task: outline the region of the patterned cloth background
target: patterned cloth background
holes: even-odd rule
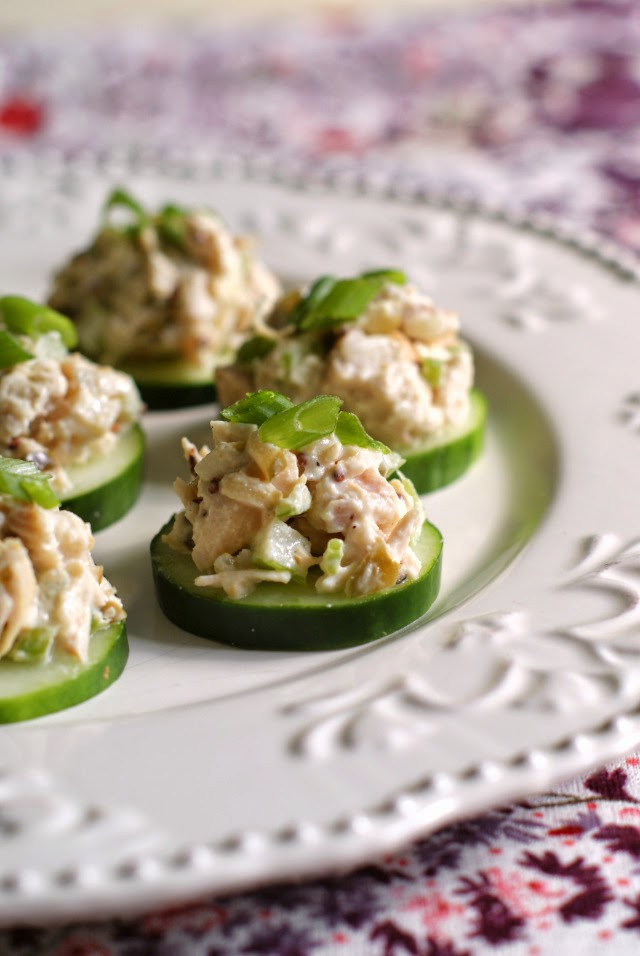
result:
[[[285,166],[303,171],[323,165],[338,171],[393,171],[398,183],[466,192],[490,201],[545,210],[602,231],[632,249],[640,250],[640,5],[634,0],[575,0],[569,3],[361,23],[337,16],[312,23],[219,31],[213,28],[0,37],[0,159],[55,150],[71,156],[120,150],[132,156],[189,153],[279,158]],[[471,956],[496,951],[508,956],[572,953],[640,953],[640,758],[634,756],[558,791],[451,826],[400,853],[345,876],[208,901],[132,921],[49,929],[18,928],[0,933],[0,954],[11,956],[225,956],[339,956]]]

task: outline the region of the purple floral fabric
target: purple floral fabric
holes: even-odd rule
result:
[[[303,172],[324,168],[364,173],[391,172],[398,183],[465,192],[489,201],[547,211],[602,231],[630,248],[640,250],[640,5],[634,0],[575,0],[563,3],[362,22],[337,14],[312,21],[221,31],[214,26],[0,37],[0,157],[59,151],[71,157],[120,150],[129,155],[261,156]],[[640,951],[640,760],[634,756],[557,791],[450,826],[401,852],[341,877],[272,888],[194,904],[131,921],[50,929],[19,927],[0,933],[0,953],[9,956],[184,956],[188,954],[270,956],[405,956],[473,956],[499,950],[505,956]]]

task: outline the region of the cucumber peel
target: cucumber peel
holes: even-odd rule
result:
[[[488,407],[486,399],[480,391],[473,389],[470,394],[470,410],[466,420],[461,426],[448,426],[418,447],[394,449],[403,457],[402,473],[411,480],[419,494],[429,493],[452,482],[463,474],[480,455],[484,444],[484,433]]]
[[[115,681],[123,671],[128,657],[128,641],[124,622],[119,622],[96,630],[92,633],[88,659],[85,664],[66,652],[54,651],[50,660],[32,664],[3,659],[0,663],[0,724],[26,720],[65,709],[95,696]]]
[[[286,651],[305,651],[338,649],[365,643],[390,634],[411,623],[424,614],[437,597],[440,582],[442,538],[436,527],[426,521],[414,547],[423,566],[418,578],[375,593],[356,598],[338,594],[320,594],[312,586],[292,582],[286,585],[262,582],[246,598],[239,600],[230,599],[219,589],[196,586],[194,580],[198,573],[189,554],[174,551],[162,538],[172,527],[173,517],[151,541],[151,557],[156,593],[161,608],[168,619],[185,631],[238,648]]]
[[[117,364],[118,369],[130,375],[134,379],[144,402],[149,410],[165,410],[183,408],[215,401],[216,391],[213,379],[214,366],[207,367],[178,358],[173,359],[126,361]],[[228,360],[228,356],[223,356],[214,365],[221,364]]]
[[[135,423],[119,436],[115,447],[108,455],[97,456],[86,463],[66,468],[72,485],[61,497],[61,505],[90,523],[94,532],[103,529],[117,521],[128,512],[138,498],[142,484],[145,441],[143,429]]]

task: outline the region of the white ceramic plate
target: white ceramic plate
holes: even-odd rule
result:
[[[492,405],[486,454],[465,478],[427,500],[428,514],[445,535],[442,595],[426,620],[374,645],[318,655],[235,651],[188,635],[167,623],[154,605],[148,557],[148,539],[177,505],[169,485],[180,469],[179,437],[203,438],[214,407],[149,416],[148,478],[141,502],[124,521],[98,536],[97,553],[128,607],[132,657],[123,677],[102,696],[60,715],[0,729],[0,919],[5,923],[131,913],[210,891],[230,891],[264,881],[344,869],[415,838],[451,820],[548,785],[620,752],[640,739],[640,515],[637,502],[640,454],[640,294],[632,264],[591,237],[558,236],[546,223],[520,223],[415,196],[382,197],[371,187],[284,186],[227,172],[107,168],[6,169],[0,194],[0,289],[42,296],[52,270],[90,235],[105,193],[118,180],[148,201],[203,202],[219,209],[237,230],[258,234],[266,260],[290,281],[389,265],[401,266],[442,304],[457,309],[478,354],[478,381]]]

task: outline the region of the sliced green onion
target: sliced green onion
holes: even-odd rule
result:
[[[14,335],[7,331],[0,329],[0,368],[8,368],[33,358],[33,354],[25,349]]]
[[[0,457],[0,493],[8,494],[19,500],[32,502],[48,509],[55,507],[60,503],[50,484],[51,476],[41,472],[33,462],[7,457]]]
[[[7,656],[11,661],[28,664],[40,662],[46,658],[53,643],[55,632],[51,627],[42,626],[26,631],[19,635]]]
[[[332,276],[322,276],[315,280],[308,292],[297,304],[290,314],[288,318],[289,323],[299,327],[317,304],[322,301],[335,285],[337,280]]]
[[[401,285],[406,284],[406,275],[403,271],[395,269],[380,269],[378,270],[371,270],[361,274],[361,278],[370,279],[376,279],[380,278],[383,280],[383,284],[389,282]]]
[[[328,576],[335,575],[339,572],[344,553],[344,540],[339,538],[331,538],[328,542],[324,552],[320,561],[320,568],[323,573]]]
[[[329,328],[354,320],[361,315],[386,283],[391,282],[399,284],[406,282],[405,274],[397,270],[378,270],[353,278],[335,280],[329,276],[323,277],[312,286],[310,292],[298,305],[289,318],[301,331],[315,331]]]
[[[239,349],[236,356],[236,362],[243,364],[248,364],[255,360],[263,357],[270,353],[275,345],[275,340],[267,337],[257,335],[246,341]]]
[[[155,224],[158,232],[162,239],[181,248],[185,245],[186,222],[187,211],[180,207],[172,204],[168,204],[162,207],[156,218]]]
[[[103,205],[103,225],[113,225],[112,216],[113,210],[130,214],[128,223],[121,227],[125,233],[130,230],[136,232],[143,228],[149,221],[150,217],[147,211],[132,195],[118,186],[109,194]]]
[[[0,318],[10,332],[35,337],[54,331],[58,332],[65,346],[70,350],[77,345],[77,332],[73,323],[65,316],[50,307],[42,305],[24,297],[15,295],[0,296]]]
[[[334,432],[342,400],[334,396],[318,396],[307,401],[283,411],[267,420],[260,426],[258,434],[262,441],[292,450],[297,450]]]
[[[221,411],[221,416],[226,420],[232,422],[249,423],[261,425],[273,416],[293,407],[291,400],[279,393],[266,390],[249,393],[242,399]]]
[[[390,449],[382,443],[374,439],[367,433],[359,419],[354,413],[340,411],[335,430],[336,435],[343,445],[350,445],[377,450],[385,454],[389,453]]]

